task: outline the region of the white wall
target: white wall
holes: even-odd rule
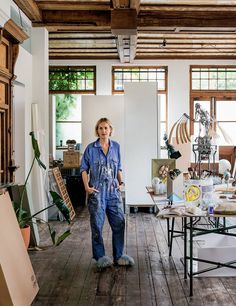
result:
[[[8,0],[1,0],[0,7],[0,27],[3,27],[6,22],[7,22],[10,17],[10,2],[12,1]]]

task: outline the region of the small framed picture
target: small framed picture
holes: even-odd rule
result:
[[[159,177],[162,182],[166,182],[169,171],[175,169],[176,161],[175,159],[152,159],[152,179],[155,177]]]

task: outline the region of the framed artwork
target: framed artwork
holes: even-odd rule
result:
[[[174,159],[152,159],[152,179],[155,177],[157,177],[161,179],[161,181],[166,183],[167,181],[168,172],[171,170],[176,168],[176,160]]]

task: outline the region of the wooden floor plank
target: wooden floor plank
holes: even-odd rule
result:
[[[179,260],[183,253],[183,238],[174,238],[173,249],[173,256],[169,258],[167,243],[166,220],[157,219],[153,214],[139,213],[126,215],[125,252],[134,258],[135,266],[130,268],[113,266],[100,272],[96,267],[96,263],[92,258],[90,225],[88,212],[86,207],[72,224],[72,235],[58,247],[51,247],[39,252],[29,252],[40,288],[38,295],[32,305],[37,306],[119,306],[162,306],[177,305],[204,306],[223,305],[231,306],[236,305],[236,278],[232,277],[224,278],[218,278],[194,277],[194,296],[189,298],[189,281],[183,280],[183,267]],[[106,254],[112,257],[112,232],[106,219],[103,234]],[[60,222],[55,224],[59,229],[64,227]],[[177,221],[176,228],[180,228],[181,224]],[[44,242],[48,244],[49,240],[47,235]],[[198,246],[198,241],[194,241],[194,245]]]
[[[133,301],[135,301],[137,305],[141,305],[140,282],[138,268],[139,270],[138,255],[137,247],[136,220],[136,215],[129,215],[126,220],[126,251],[129,256],[132,256],[135,262],[135,266],[127,269],[126,274],[126,305],[131,306],[129,305],[133,305],[132,303],[132,299],[129,298],[133,296]]]

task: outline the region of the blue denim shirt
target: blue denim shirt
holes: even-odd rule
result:
[[[94,142],[89,144],[85,150],[81,161],[80,172],[86,171],[89,175],[89,185],[99,190],[106,181],[110,187],[109,188],[117,188],[118,184],[117,175],[119,170],[121,171],[120,149],[120,145],[116,142],[109,139],[109,149],[107,155],[105,155],[100,144],[99,139]]]

